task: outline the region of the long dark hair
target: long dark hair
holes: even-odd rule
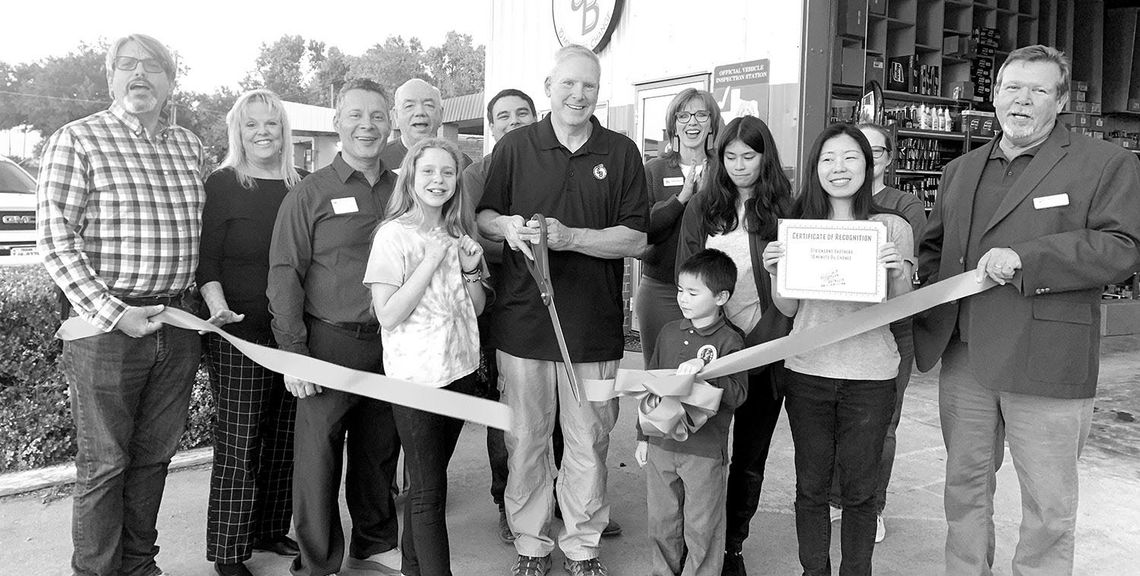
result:
[[[715,162],[709,162],[712,173],[697,198],[702,216],[702,227],[707,234],[723,234],[736,229],[738,225],[737,204],[740,193],[724,166],[725,149],[732,142],[738,140],[761,155],[761,164],[758,178],[754,186],[752,198],[746,200],[744,228],[748,233],[759,235],[762,239],[771,240],[776,238],[778,220],[788,215],[792,205],[791,184],[784,174],[775,142],[768,127],[761,119],[751,116],[743,116],[732,120],[718,135]]]
[[[818,170],[823,145],[831,139],[845,135],[854,139],[865,159],[864,181],[853,197],[853,214],[856,219],[866,220],[872,214],[888,213],[898,215],[895,211],[885,209],[873,203],[874,165],[871,147],[867,138],[855,124],[837,123],[826,127],[816,139],[811,149],[805,169],[805,182],[792,211],[795,218],[814,219],[829,219],[832,214],[831,202],[819,179]]]

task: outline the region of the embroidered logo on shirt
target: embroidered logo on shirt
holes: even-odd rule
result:
[[[697,353],[697,357],[702,359],[706,365],[717,359],[718,355],[716,348],[710,344],[706,344],[699,348]]]
[[[598,180],[602,180],[606,178],[607,174],[606,166],[600,163],[593,168],[592,172],[594,176]]]

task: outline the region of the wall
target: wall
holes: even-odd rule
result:
[[[697,73],[710,73],[718,65],[765,58],[771,60],[769,122],[779,145],[784,164],[794,164],[796,155],[803,2],[798,0],[710,0],[696,4],[677,0],[625,0],[620,20],[609,44],[599,55],[603,64],[599,102],[609,102],[611,126],[632,135],[635,105],[635,84]],[[524,90],[534,98],[539,109],[550,108],[542,85],[559,45],[553,29],[550,3],[530,0],[492,0],[491,39],[487,47],[485,94],[492,95],[503,88],[512,87]]]

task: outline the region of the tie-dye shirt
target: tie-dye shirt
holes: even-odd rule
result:
[[[473,303],[465,287],[458,257],[458,239],[436,269],[421,299],[406,319],[395,327],[382,327],[383,361],[386,375],[431,387],[443,387],[477,370],[480,358],[477,321]],[[426,238],[415,222],[402,218],[381,224],[374,237],[364,278],[364,285],[379,283],[400,287],[407,281],[423,259]]]

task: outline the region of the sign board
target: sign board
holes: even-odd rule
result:
[[[769,59],[763,59],[718,66],[713,71],[713,94],[720,106],[723,120],[727,123],[740,116],[749,115],[768,121],[769,99]]]
[[[561,45],[578,44],[598,53],[606,46],[618,23],[625,0],[552,0],[552,14],[555,33]]]

